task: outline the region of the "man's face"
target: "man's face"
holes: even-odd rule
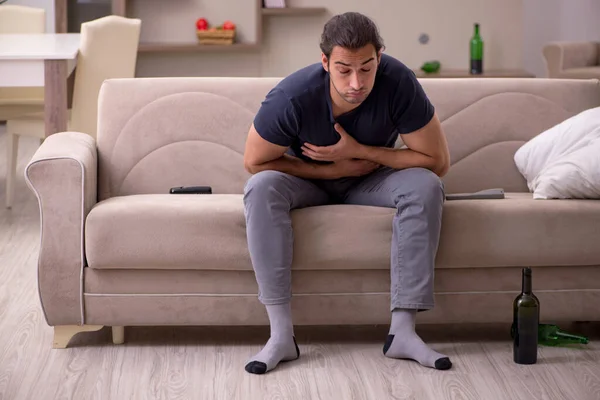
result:
[[[358,50],[351,50],[336,46],[333,50],[329,59],[323,54],[322,57],[323,68],[330,73],[330,80],[340,97],[347,102],[351,104],[359,104],[365,100],[373,88],[378,65],[380,60],[380,54],[376,53],[374,46],[370,44]]]

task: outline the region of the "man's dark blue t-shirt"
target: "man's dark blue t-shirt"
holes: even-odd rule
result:
[[[313,64],[296,71],[279,82],[267,95],[254,119],[254,125],[259,135],[269,142],[290,148],[288,153],[305,160],[310,160],[302,154],[301,146],[306,142],[319,146],[326,146],[336,144],[340,137],[333,125],[338,122],[345,131],[360,143],[371,146],[384,147],[393,147],[399,134],[407,134],[422,128],[433,118],[434,108],[425,94],[413,71],[398,60],[386,54],[382,54],[372,91],[364,101],[357,108],[334,119],[331,104],[329,75],[320,63]]]

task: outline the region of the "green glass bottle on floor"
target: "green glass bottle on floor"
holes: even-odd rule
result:
[[[474,27],[474,33],[471,39],[470,44],[470,73],[478,75],[483,73],[483,47],[484,43],[480,35],[480,27],[477,22]]]
[[[588,344],[589,340],[587,337],[568,333],[564,331],[554,324],[546,324],[538,323],[538,344],[548,346],[564,346],[574,344]],[[515,326],[513,322],[511,326],[511,339],[514,339],[515,335]]]
[[[549,346],[560,346],[572,344],[588,344],[589,340],[587,337],[578,335],[570,334],[561,330],[559,327],[553,324],[540,324],[538,334],[539,344]]]

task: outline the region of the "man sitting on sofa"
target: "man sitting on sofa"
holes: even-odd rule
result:
[[[270,322],[271,336],[264,348],[245,365],[246,372],[262,374],[275,368],[279,362],[297,359],[300,354],[294,335],[290,303],[293,238],[290,210],[333,203],[355,204],[395,208],[391,262],[391,325],[382,353],[391,358],[415,360],[424,366],[444,370],[452,368],[449,358],[429,348],[415,332],[416,312],[430,309],[434,306],[433,287],[434,261],[439,241],[444,193],[440,178],[449,169],[449,154],[439,120],[432,105],[411,70],[399,61],[382,53],[383,44],[376,25],[367,17],[358,13],[346,13],[334,17],[325,24],[321,39],[322,61],[293,72],[267,94],[249,132],[244,157],[246,169],[253,174],[247,183],[244,196],[248,246],[259,289],[259,300],[265,305]],[[408,149],[393,148],[399,134]]]

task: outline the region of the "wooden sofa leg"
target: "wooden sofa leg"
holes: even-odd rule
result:
[[[82,332],[86,332],[97,331],[103,328],[103,325],[67,325],[63,326],[54,326],[54,332],[53,349],[63,349],[67,348],[69,341],[77,334]]]
[[[112,329],[112,335],[113,343],[118,345],[119,344],[123,344],[124,342],[124,326],[113,326]]]

